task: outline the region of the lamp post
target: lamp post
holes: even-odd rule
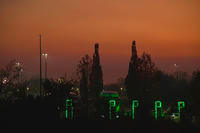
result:
[[[46,53],[41,54],[45,57],[45,81],[47,78],[47,58],[48,54]]]
[[[29,89],[31,88],[28,87],[26,88],[27,92],[26,90],[27,96],[28,98],[29,93]]]
[[[14,63],[16,64],[16,68],[18,75],[18,85],[20,82],[21,74],[23,71],[23,67],[21,63],[19,62]]]

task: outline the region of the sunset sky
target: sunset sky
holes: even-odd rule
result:
[[[144,51],[151,54],[153,60],[160,69],[169,72],[174,70],[174,63],[178,64],[181,70],[186,71],[190,73],[194,70],[200,67],[200,0],[0,0],[0,68],[6,65],[11,59],[16,59],[23,63],[25,69],[24,74],[33,76],[39,74],[39,39],[38,34],[42,34],[43,51],[48,53],[48,77],[55,77],[63,76],[66,72],[69,77],[73,77],[77,63],[85,54],[89,54],[91,58],[94,51],[94,43],[98,42],[100,46],[100,56],[103,73],[104,83],[110,83],[116,81],[117,78],[126,76],[128,69],[128,64],[130,60],[132,40],[136,40],[136,44],[139,56]]]

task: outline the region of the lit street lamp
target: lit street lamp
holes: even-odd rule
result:
[[[23,67],[22,63],[18,62],[14,63],[16,64],[16,68],[18,75],[18,85],[20,82],[20,78],[22,78],[21,75],[21,74],[23,71]],[[23,79],[21,79],[21,80],[22,80]]]
[[[47,58],[48,54],[46,53],[41,54],[45,57],[45,81],[47,78]]]
[[[27,97],[29,94],[29,92],[30,88],[28,87],[26,88],[27,92]]]

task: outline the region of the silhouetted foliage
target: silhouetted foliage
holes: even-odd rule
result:
[[[92,62],[91,58],[87,55],[85,55],[79,62],[79,64],[77,66],[77,74],[80,75],[80,93],[81,97],[85,100],[88,99],[88,94],[89,90],[88,85],[89,87],[89,76],[91,73]]]
[[[92,70],[91,67],[92,69],[92,60],[90,56],[86,54],[86,55],[82,57],[78,64],[76,68],[76,74],[78,75],[78,79],[81,79],[82,75],[82,71],[84,68],[85,74],[88,79],[87,79],[89,83],[89,76]]]
[[[126,78],[125,83],[126,88],[129,99],[143,99],[144,101],[144,96],[151,91],[152,85],[152,80],[153,74],[156,70],[155,66],[151,59],[151,57],[149,54],[143,53],[140,59],[139,56],[138,58],[135,41],[133,41],[132,46],[132,54],[131,59],[129,65],[129,69],[128,74]]]
[[[115,98],[99,96],[103,89],[106,90],[114,91],[120,95],[116,99],[117,103],[120,103],[119,116],[120,120],[131,120],[131,103],[134,98],[140,101],[140,105],[136,111],[139,119],[136,119],[137,122],[146,121],[144,122],[157,123],[151,120],[153,115],[152,114],[154,110],[154,101],[159,100],[163,101],[163,109],[168,116],[164,118],[170,120],[172,112],[177,112],[177,100],[184,100],[186,104],[185,111],[183,115],[186,119],[177,124],[183,125],[190,120],[190,124],[196,123],[200,123],[200,116],[199,109],[200,100],[199,96],[200,90],[200,71],[198,70],[193,73],[192,80],[188,83],[188,76],[186,72],[178,71],[172,74],[168,74],[156,68],[154,63],[151,58],[151,55],[144,52],[140,57],[137,54],[135,41],[132,42],[132,55],[130,60],[128,73],[125,79],[121,78],[115,83],[103,86],[103,74],[100,62],[100,58],[98,48],[99,44],[95,44],[95,51],[93,56],[93,60],[87,55],[83,56],[77,66],[77,74],[79,78],[78,80],[69,79],[62,77],[57,80],[51,79],[45,79],[43,83],[43,92],[42,97],[38,96],[39,90],[39,78],[37,77],[24,81],[20,80],[20,76],[22,73],[23,67],[13,59],[6,67],[0,70],[0,107],[3,113],[0,114],[0,118],[4,119],[8,118],[20,119],[23,115],[27,120],[28,118],[37,120],[44,119],[65,119],[66,103],[66,99],[72,99],[73,103],[75,119],[108,119],[109,105],[109,100]],[[171,121],[162,121],[165,124],[172,125]]]
[[[90,76],[90,89],[93,95],[97,98],[99,97],[100,93],[103,89],[103,75],[100,63],[99,51],[98,50],[99,46],[96,42],[95,47],[95,52],[93,56],[92,69]]]
[[[192,79],[190,83],[190,94],[192,98],[193,110],[193,114],[196,114],[197,115],[199,119],[199,124],[200,122],[200,112],[199,114],[200,106],[199,108],[200,102],[200,95],[199,97],[200,93],[200,71],[198,70],[197,70],[193,72]]]
[[[21,81],[20,79],[22,71],[23,71],[23,67],[18,61],[17,63],[15,59],[13,60],[11,60],[5,67],[0,70],[0,99],[7,100],[5,101],[10,101],[14,102],[16,100],[24,97],[25,95],[25,89],[26,89],[24,85]]]

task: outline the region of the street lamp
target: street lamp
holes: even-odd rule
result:
[[[47,78],[47,58],[48,54],[46,53],[41,54],[45,57],[45,81]]]
[[[29,87],[25,88],[27,89],[27,97],[29,95],[28,91],[31,89]]]
[[[21,75],[21,74],[23,71],[23,67],[22,63],[18,62],[14,63],[16,64],[15,68],[16,66],[16,70],[18,74],[18,85],[20,82],[20,78],[22,78]],[[22,80],[23,79],[21,79],[21,80]]]

